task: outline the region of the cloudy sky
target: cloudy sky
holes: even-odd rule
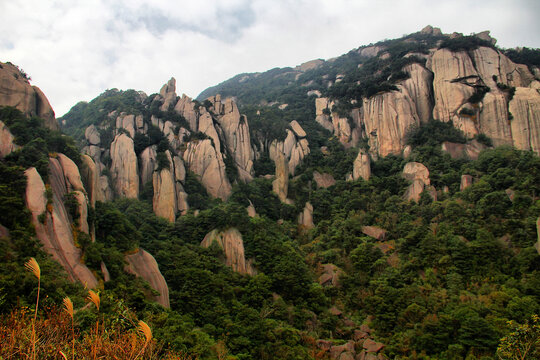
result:
[[[540,47],[540,1],[536,0],[295,0],[182,0],[178,1],[158,0],[0,0],[0,62],[10,61],[24,69],[32,78],[32,83],[44,90],[59,118],[80,100],[88,101],[109,88],[142,90],[149,94],[156,92],[173,75],[177,81],[177,93],[194,97],[207,87],[217,84],[239,73],[263,71],[276,67],[293,66],[312,59],[335,57],[361,45],[418,31],[427,24],[439,27],[447,34],[455,31],[468,34],[489,29],[501,47]]]

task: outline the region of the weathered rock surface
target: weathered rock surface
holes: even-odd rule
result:
[[[276,161],[279,153],[283,153],[285,156],[288,163],[288,170],[290,174],[294,176],[296,168],[310,152],[309,144],[306,138],[300,136],[296,133],[305,134],[305,132],[297,122],[294,126],[296,131],[288,129],[285,130],[287,135],[284,141],[273,140],[269,147],[269,158]]]
[[[18,68],[10,63],[0,63],[0,105],[5,106],[11,106],[16,108],[28,116],[37,116],[44,119],[46,127],[55,130],[59,129],[54,112],[48,100],[39,88],[31,85]]]
[[[14,143],[14,137],[7,126],[0,120],[0,159],[6,156],[12,152],[20,148],[19,146]]]
[[[412,182],[406,191],[404,197],[409,201],[413,200],[417,202],[420,200],[420,196],[426,186],[430,186],[429,171],[423,164],[416,162],[410,162],[405,165],[402,175],[404,178]]]
[[[150,146],[143,150],[140,156],[140,171],[141,183],[144,187],[149,182],[153,181],[153,173],[156,168],[157,164],[157,151],[156,153],[157,146],[153,145],[155,146]]]
[[[110,155],[112,160],[111,173],[115,190],[119,196],[130,198],[137,198],[139,193],[139,184],[138,163],[134,148],[133,140],[125,134],[122,133],[117,135],[111,145]]]
[[[29,168],[24,172],[27,178],[26,199],[26,204],[32,215],[32,222],[36,231],[36,235],[42,244],[44,250],[63,266],[72,281],[79,281],[91,288],[95,288],[98,284],[97,280],[90,270],[81,262],[81,250],[75,247],[69,216],[65,208],[63,200],[67,192],[64,173],[60,164],[56,159],[50,159],[49,168],[49,177],[53,197],[49,207],[45,193],[46,189],[41,177],[35,168]],[[84,211],[80,209],[81,223],[85,222]],[[79,193],[78,197],[83,196],[85,194]]]
[[[510,121],[511,125],[513,140],[513,145],[517,148],[523,150],[531,150],[540,155],[540,94],[537,89],[527,88],[517,88],[514,97],[509,104],[509,110],[512,114],[514,118]]]
[[[368,181],[371,175],[370,161],[370,157],[365,151],[361,149],[358,154],[353,164],[353,171],[352,176],[353,180],[357,180],[360,178],[365,179],[363,180]]]
[[[275,193],[282,202],[287,202],[289,176],[287,160],[283,153],[279,152],[274,160],[276,167],[275,175],[275,179],[272,183],[273,192]]]
[[[225,166],[219,152],[213,147],[210,139],[206,139],[196,142],[190,142],[184,154],[184,160],[187,164],[190,170],[197,174],[208,192],[211,196],[225,200],[228,198],[231,192],[231,186],[227,178],[225,171]]]
[[[245,257],[243,241],[241,233],[235,228],[230,228],[224,231],[220,231],[216,229],[207,234],[201,243],[201,246],[208,247],[215,241],[223,250],[226,257],[225,264],[233,269],[233,270],[242,274],[255,275],[256,271],[251,264],[251,262],[246,260]]]
[[[177,205],[175,183],[169,168],[166,168],[159,171],[154,172],[153,177],[153,190],[154,188],[153,205],[154,213],[158,216],[165,218],[170,222],[174,222],[176,217]]]
[[[362,228],[362,232],[366,235],[381,241],[385,240],[387,235],[387,231],[379,227],[375,226],[363,226]]]
[[[299,215],[298,220],[298,224],[302,226],[306,229],[311,229],[314,227],[313,218],[313,207],[311,203],[307,201],[303,210]]]
[[[99,145],[100,143],[100,134],[98,130],[95,126],[96,125],[91,125],[85,129],[85,137],[90,145]]]
[[[320,285],[327,286],[339,286],[339,278],[343,273],[343,271],[333,264],[322,264],[322,272],[318,280]]]
[[[432,117],[433,99],[432,92],[433,74],[423,66],[417,63],[413,63],[404,67],[402,70],[409,74],[409,78],[401,83],[400,86],[406,90],[410,99],[412,99],[416,113],[421,123],[425,123]]]
[[[448,153],[451,157],[455,159],[462,158],[467,158],[473,160],[477,160],[479,155],[482,150],[486,149],[486,146],[482,144],[475,140],[474,140],[469,143],[465,144],[448,142],[446,141],[442,143],[441,147],[442,151]]]
[[[461,176],[460,191],[462,191],[469,187],[473,184],[473,176],[464,174]]]
[[[224,103],[221,102],[221,97],[218,95],[210,99],[213,105],[215,114],[217,115],[217,121],[223,131],[224,137],[224,141],[230,153],[233,156],[235,164],[238,170],[239,179],[246,182],[252,180],[254,171],[253,166],[254,154],[251,145],[251,141],[248,122],[246,117],[240,114],[236,103],[230,98],[226,99]]]
[[[160,295],[154,297],[154,300],[166,308],[170,308],[169,295],[169,290],[165,279],[161,273],[154,257],[149,253],[142,249],[140,249],[134,254],[126,255],[125,258],[128,264],[125,269],[126,271],[142,278],[147,281],[154,290],[158,291]]]
[[[317,171],[313,171],[313,178],[316,183],[318,188],[327,188],[334,185],[336,181],[332,175],[327,173],[322,173],[322,174]]]
[[[168,111],[170,107],[175,105],[174,103],[176,100],[176,81],[174,77],[172,77],[161,89],[159,94],[163,97],[164,101],[160,109],[163,111]]]
[[[86,189],[91,206],[94,207],[96,202],[97,190],[99,185],[98,182],[99,180],[97,171],[96,166],[92,158],[85,154],[81,154],[81,163],[80,172],[82,181],[85,189]]]
[[[389,154],[400,154],[405,145],[405,136],[409,128],[414,125],[418,125],[420,121],[416,112],[416,106],[406,92],[402,87],[402,91],[393,91],[376,95],[367,99],[363,99],[362,116],[365,131],[368,137],[370,148],[370,152],[376,155],[385,156]]]

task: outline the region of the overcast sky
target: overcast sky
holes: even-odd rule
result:
[[[319,0],[203,0],[192,1],[133,0],[0,0],[0,61],[16,63],[32,77],[32,83],[43,90],[59,117],[79,101],[89,101],[108,88],[144,90],[147,94],[155,93],[173,75],[177,81],[177,93],[195,97],[206,88],[219,83],[239,73],[264,71],[276,67],[294,66],[311,59],[335,57],[359,46],[416,32],[428,24],[441,28],[444,33],[460,32],[468,34],[489,29],[492,36],[498,39],[498,45],[506,48],[519,46],[540,47],[540,1],[536,0]]]

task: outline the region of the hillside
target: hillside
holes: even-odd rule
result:
[[[96,316],[84,304],[85,287],[98,291],[103,298],[102,323],[135,332],[133,317],[144,319],[154,331],[157,358],[172,350],[199,359],[412,359],[511,358],[513,340],[522,344],[526,334],[512,332],[521,324],[528,327],[535,354],[540,340],[533,324],[540,311],[540,94],[539,49],[502,50],[486,32],[474,35],[445,34],[430,26],[415,34],[360,47],[332,60],[313,60],[299,66],[253,74],[241,74],[201,93],[197,99],[178,95],[173,77],[157,93],[149,95],[139,91],[110,89],[91,101],[78,103],[58,122],[65,135],[58,132],[52,109],[44,113],[34,102],[13,100],[16,93],[35,99],[38,94],[15,65],[1,64],[0,111],[0,215],[0,330],[9,332],[9,312],[18,306],[31,306],[35,294],[31,274],[24,271],[24,263],[33,256],[43,265],[43,295],[48,306],[59,306],[67,294],[75,301],[77,334],[90,336]],[[69,354],[69,343],[56,346]]]

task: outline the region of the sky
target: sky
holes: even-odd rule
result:
[[[362,45],[399,37],[418,31],[428,24],[438,27],[445,33],[460,32],[466,35],[487,30],[497,39],[499,47],[510,48],[518,46],[540,48],[540,0],[534,0],[242,0],[82,0],[0,0],[0,61],[15,63],[31,76],[33,85],[40,87],[48,98],[59,118],[79,101],[89,101],[107,89],[137,89],[152,95],[173,76],[177,82],[177,93],[195,97],[202,91],[239,73],[264,71],[277,67],[295,66],[312,59],[336,57]]]

